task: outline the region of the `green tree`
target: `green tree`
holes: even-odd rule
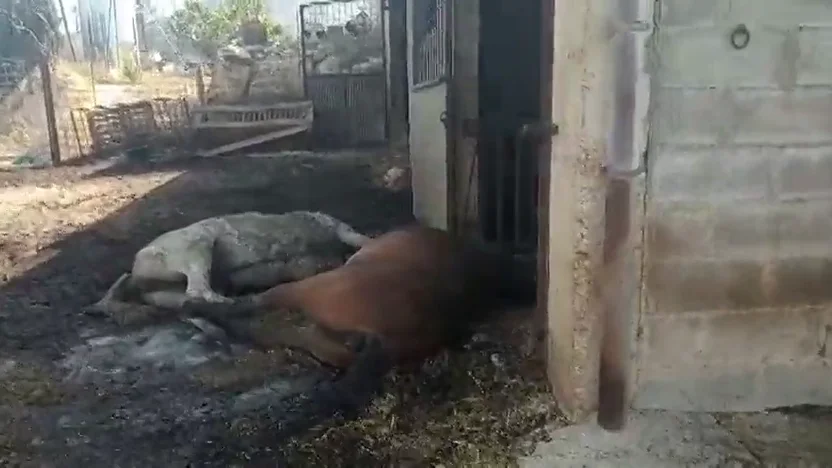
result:
[[[273,22],[267,17],[265,3],[261,0],[225,0],[216,8],[208,8],[198,0],[186,0],[184,7],[174,12],[167,22],[167,30],[174,37],[181,47],[186,43],[193,45],[197,50],[210,57],[214,57],[219,48],[231,42],[238,37],[238,31],[245,22],[255,20],[260,22],[265,28],[267,39],[271,42],[280,42],[284,37],[284,31],[281,25]]]

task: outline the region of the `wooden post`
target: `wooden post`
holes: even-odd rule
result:
[[[205,105],[205,90],[203,70],[202,65],[198,64],[196,68],[196,82],[197,94],[200,105]]]
[[[95,79],[95,68],[94,66],[96,58],[95,47],[94,49],[92,38],[92,26],[91,19],[88,18],[86,27],[88,32],[89,40],[89,58],[90,80],[92,94],[93,104],[97,107],[97,97]]]
[[[134,10],[132,21],[133,39],[134,43],[132,52],[134,64],[138,73],[141,74],[143,70],[142,68],[143,64],[140,49],[140,44],[138,27],[137,20],[137,14]],[[134,9],[138,7],[135,5]]]
[[[83,148],[81,141],[78,127],[74,112],[70,110],[70,118],[78,149],[78,158],[85,156]]]
[[[51,159],[53,166],[60,164],[61,160],[60,148],[55,111],[51,74],[50,62],[50,58],[47,52],[42,58],[40,64],[41,81],[43,86],[45,113],[46,113],[47,127],[50,147]]]
[[[58,3],[63,24],[67,39],[68,44],[73,58],[73,61],[77,62],[78,61],[77,57],[72,40],[71,34],[68,26],[68,22],[67,17],[64,6],[63,0],[58,0]]]
[[[121,69],[122,64],[120,54],[120,43],[118,21],[118,8],[115,0],[111,0],[112,10],[113,14],[114,34],[115,43],[116,45],[115,52],[116,68]]]
[[[146,27],[145,6],[142,0],[135,0],[134,26],[135,30],[136,46],[138,55],[137,64],[139,70],[144,70],[144,67],[147,61],[147,46]]]

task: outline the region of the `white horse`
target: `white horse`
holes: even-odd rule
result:
[[[220,285],[227,293],[271,287],[279,283],[299,280],[339,266],[345,261],[347,256],[361,247],[370,239],[342,221],[321,212],[295,211],[281,214],[265,214],[258,212],[248,212],[209,218],[159,236],[138,252],[135,256],[131,272],[123,274],[109,290],[105,296],[88,310],[115,316],[132,307],[135,311],[135,301],[161,309],[181,309],[186,302],[194,299],[217,303],[232,302],[230,298],[215,291],[214,285]]]

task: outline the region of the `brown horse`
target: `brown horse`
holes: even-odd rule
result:
[[[267,347],[279,344],[306,350],[321,361],[347,370],[338,380],[322,383],[275,406],[279,418],[268,437],[291,437],[338,413],[349,415],[364,407],[380,387],[385,374],[395,365],[416,364],[466,337],[473,325],[489,317],[504,300],[534,299],[534,285],[515,280],[510,260],[458,241],[444,231],[418,226],[412,226],[392,231],[367,242],[343,266],[299,281],[281,284],[262,293],[237,299],[234,304],[192,303],[185,308],[188,313],[209,318],[229,328],[236,318],[283,308],[302,310],[312,321],[315,327],[306,329],[290,328],[266,333],[265,343]]]
[[[344,342],[354,335],[371,335],[379,338],[392,364],[417,363],[464,337],[472,325],[490,316],[503,299],[534,297],[534,286],[515,281],[509,259],[459,241],[444,231],[416,225],[394,230],[369,241],[341,267],[299,281],[281,284],[262,293],[240,298],[230,305],[193,302],[186,307],[187,313],[202,316],[224,324],[235,318],[278,309],[299,309],[312,320],[314,327],[307,329],[288,328],[274,332],[268,339],[268,345],[280,344],[307,350],[322,362],[341,368],[350,366],[355,354]]]

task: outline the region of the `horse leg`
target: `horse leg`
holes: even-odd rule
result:
[[[248,342],[256,348],[263,350],[269,350],[282,347],[304,351],[320,362],[338,368],[344,368],[349,366],[355,357],[355,353],[347,343],[340,337],[335,337],[316,326],[303,327],[295,325],[280,327],[271,326],[264,324],[262,319],[244,319],[236,317],[222,316],[218,314],[206,319],[223,329],[230,336],[238,340]]]
[[[315,325],[303,328],[297,327],[280,329],[268,339],[276,345],[305,351],[321,363],[342,369],[349,367],[356,357],[355,351],[342,341],[334,338]]]
[[[112,285],[101,300],[85,308],[82,312],[93,315],[101,315],[109,317],[122,326],[134,325],[152,322],[157,318],[165,313],[150,305],[140,304],[125,301],[127,291],[131,286],[133,277],[129,273],[125,273]]]
[[[337,268],[343,264],[343,259],[339,256],[311,256],[307,255],[284,261],[263,262],[235,271],[229,275],[230,289],[236,293],[268,289],[278,284],[302,280],[322,272]]]
[[[100,312],[108,315],[110,311],[109,304],[115,301],[121,301],[125,295],[125,290],[129,284],[131,277],[131,273],[123,273],[113,284],[99,301],[88,307],[88,310],[92,312]]]
[[[207,237],[192,239],[186,248],[182,251],[161,252],[152,250],[143,250],[136,254],[132,272],[137,281],[168,281],[181,280],[183,276],[186,281],[185,296],[192,299],[198,299],[214,303],[230,303],[232,300],[214,291],[211,286],[211,275],[215,238]],[[163,298],[166,303],[171,298]],[[147,291],[151,288],[140,288]]]

